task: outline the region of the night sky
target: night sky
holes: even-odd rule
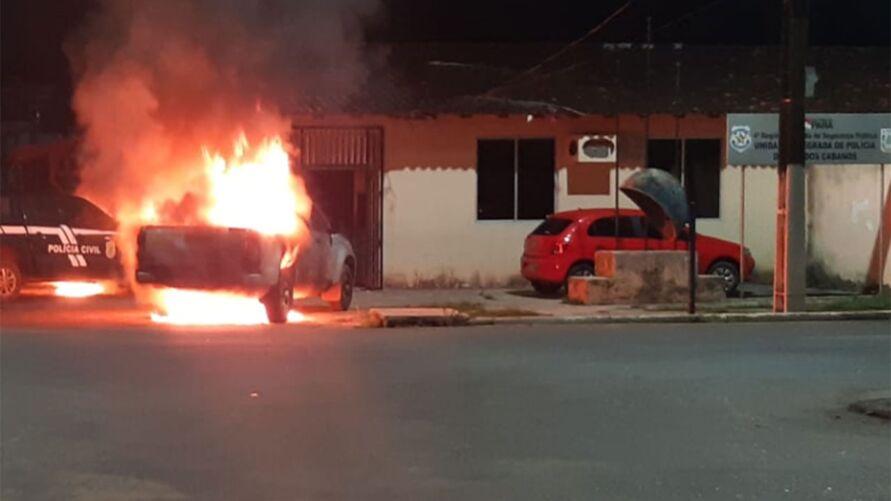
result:
[[[580,1],[454,0],[447,1],[381,0],[381,9],[367,24],[366,40],[383,42],[404,41],[535,41],[568,42],[582,35],[623,4],[625,0]],[[680,42],[691,44],[742,45],[777,44],[780,39],[781,0],[635,0],[625,12],[591,40],[598,42],[612,41],[641,42],[646,40],[647,17],[651,19],[653,42]],[[4,0],[0,5],[2,20],[2,81],[53,84],[60,87],[70,87],[67,62],[61,47],[74,27],[78,26],[96,2],[92,0]],[[817,45],[890,45],[891,3],[887,0],[811,0],[811,43]]]

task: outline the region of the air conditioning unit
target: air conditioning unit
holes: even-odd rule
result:
[[[617,148],[617,135],[586,135],[578,138],[576,143],[577,159],[578,163],[603,163],[616,162]]]

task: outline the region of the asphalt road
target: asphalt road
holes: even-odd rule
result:
[[[886,422],[845,411],[846,404],[872,392],[891,389],[891,326],[886,322],[661,325],[531,326],[373,330],[310,327],[294,325],[241,328],[176,328],[145,325],[3,326],[0,335],[0,430],[2,434],[2,498],[11,500],[192,499],[222,500],[409,499],[533,499],[888,499],[891,494],[891,426]]]

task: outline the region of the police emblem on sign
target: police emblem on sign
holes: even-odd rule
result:
[[[882,128],[880,132],[880,148],[882,152],[887,153],[891,153],[891,128]]]
[[[732,125],[729,137],[729,143],[732,148],[739,153],[742,153],[751,148],[753,143],[751,133],[751,129],[749,126],[741,125],[733,126]]]

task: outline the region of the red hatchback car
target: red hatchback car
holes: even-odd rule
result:
[[[580,209],[556,213],[550,216],[543,222],[526,238],[521,264],[522,276],[531,282],[536,291],[546,294],[552,294],[560,290],[570,276],[594,276],[594,253],[600,250],[687,250],[687,243],[684,235],[676,239],[664,239],[656,228],[648,224],[643,211],[622,208],[618,213],[618,239],[616,235],[616,213],[614,209]],[[725,291],[732,293],[740,283],[739,244],[699,234],[697,238],[698,265],[700,274],[717,274],[725,280]],[[745,248],[744,268],[745,276],[750,276],[756,263]]]

